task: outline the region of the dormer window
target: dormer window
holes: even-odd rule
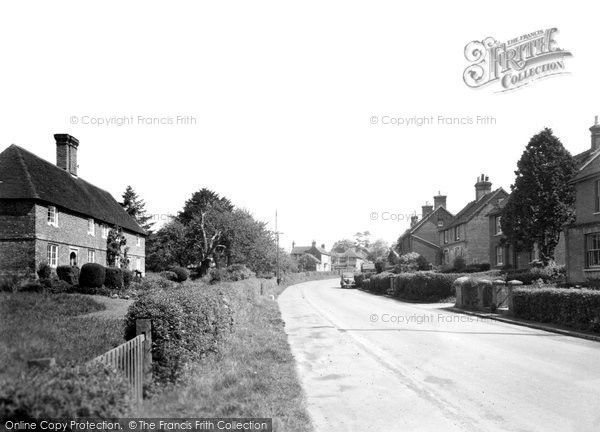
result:
[[[95,234],[95,225],[94,220],[93,218],[89,218],[88,221],[88,228],[87,233],[90,235],[94,236]]]
[[[109,227],[106,225],[102,225],[102,238],[106,239],[108,237]]]
[[[57,227],[58,225],[58,214],[57,210],[55,206],[48,206],[47,217],[47,223],[50,225]]]

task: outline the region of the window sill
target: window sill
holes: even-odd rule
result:
[[[600,272],[600,267],[595,267],[597,268],[586,268],[582,270],[585,272]]]

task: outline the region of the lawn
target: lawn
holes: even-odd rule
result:
[[[72,294],[9,293],[0,293],[0,379],[17,374],[26,369],[28,359],[47,357],[54,357],[59,365],[71,362],[85,362],[123,342],[123,324],[121,319],[109,319],[94,317],[79,317],[81,315],[102,310],[106,307],[89,296]]]

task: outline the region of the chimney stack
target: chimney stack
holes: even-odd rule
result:
[[[314,239],[312,242],[312,247],[315,248],[316,248],[316,242]]]
[[[424,218],[430,213],[433,211],[433,206],[428,203],[426,203],[426,204],[422,206],[422,218]]]
[[[321,249],[325,250],[325,244],[321,244]]]
[[[56,166],[65,170],[74,176],[77,176],[77,150],[79,142],[76,138],[68,134],[55,134],[54,136],[56,143],[56,153],[57,157]]]
[[[477,178],[477,181],[475,185],[476,193],[476,199],[477,201],[486,195],[491,192],[492,183],[489,181],[489,177],[484,175],[485,174],[481,174],[481,176]]]
[[[410,228],[411,227],[412,227],[417,224],[418,220],[418,216],[416,215],[415,215],[411,216]]]
[[[445,195],[441,195],[440,191],[439,193],[438,191],[438,195],[434,196],[434,208],[436,211],[439,207],[443,207],[446,208],[446,200],[447,196]]]
[[[595,116],[595,122],[593,126],[589,128],[589,129],[591,133],[591,151],[593,152],[599,149],[600,147],[600,125],[598,122],[598,116]]]

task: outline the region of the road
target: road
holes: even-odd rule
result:
[[[445,311],[446,304],[413,304],[356,290],[340,289],[337,279],[304,283],[287,288],[278,299],[301,381],[307,395],[309,412],[316,432],[473,431],[600,431],[600,343]]]

